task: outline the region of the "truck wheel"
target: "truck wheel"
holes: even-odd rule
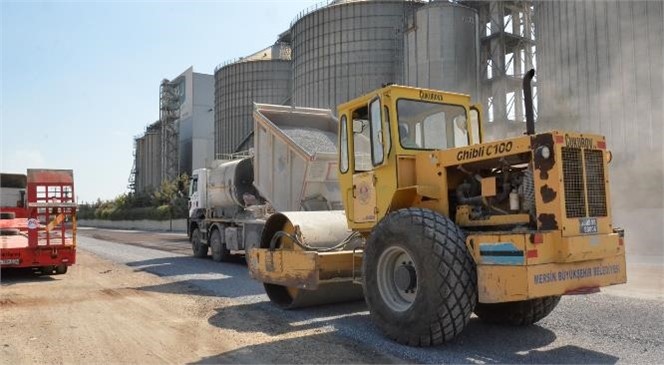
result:
[[[550,297],[537,298],[529,300],[500,303],[478,303],[474,311],[477,316],[484,321],[492,323],[514,325],[519,326],[530,325],[537,322],[550,314],[560,301],[561,296],[548,296]]]
[[[15,219],[15,217],[16,217],[14,212],[0,212],[0,219]]]
[[[219,229],[213,229],[210,239],[210,247],[212,255],[212,259],[217,262],[225,262],[230,260],[231,256],[230,251],[226,247],[225,243],[222,243],[221,237],[221,233]]]
[[[68,270],[68,266],[64,264],[62,264],[55,267],[55,274],[58,275],[66,274]]]
[[[200,230],[197,228],[193,230],[191,240],[192,245],[193,255],[198,258],[203,258],[207,257],[208,251],[208,245],[202,243],[200,236]]]
[[[430,210],[417,208],[400,209],[388,215],[374,228],[368,240],[363,257],[364,294],[374,323],[390,338],[400,343],[415,346],[425,346],[438,345],[451,340],[464,329],[477,302],[477,280],[475,264],[466,247],[464,234],[459,227],[448,218]]]
[[[42,275],[50,275],[54,273],[55,267],[51,265],[47,266],[44,266],[40,267],[41,276]]]

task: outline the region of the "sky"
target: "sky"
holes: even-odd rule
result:
[[[158,119],[158,93],[160,81],[165,78],[173,79],[192,65],[195,72],[213,74],[216,66],[224,61],[248,55],[274,43],[278,34],[286,30],[299,12],[319,2],[319,0],[259,1],[203,1],[195,2],[157,1],[142,2],[112,1],[41,2],[1,0],[0,147],[0,172],[25,173],[28,168],[58,168],[74,170],[76,195],[79,203],[111,199],[126,192],[132,164],[133,137],[142,133],[146,125]]]

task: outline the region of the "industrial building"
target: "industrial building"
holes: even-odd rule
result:
[[[163,80],[160,86],[160,119],[148,126],[143,134],[135,138],[134,149],[134,165],[130,175],[129,186],[132,191],[144,191],[158,187],[164,180],[170,180],[183,173],[190,175],[194,169],[204,167],[214,159],[214,75],[195,73],[191,67],[172,80]]]
[[[134,139],[134,165],[130,177],[130,189],[137,191],[144,191],[150,188],[158,187],[161,183],[161,124],[159,120],[146,127],[144,133]]]

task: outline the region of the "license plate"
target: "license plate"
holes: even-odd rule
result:
[[[579,218],[580,229],[580,233],[585,234],[587,234],[598,233],[597,220],[596,218],[581,218],[580,220]]]
[[[20,259],[16,258],[14,259],[0,259],[0,265],[19,265],[20,261]]]

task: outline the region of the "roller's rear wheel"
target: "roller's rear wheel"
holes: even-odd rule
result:
[[[441,344],[454,338],[464,329],[477,302],[476,268],[465,244],[465,234],[448,218],[428,209],[410,208],[396,211],[384,218],[373,230],[367,243],[363,258],[364,294],[374,322],[388,337],[400,343],[415,346],[428,346]]]
[[[208,245],[201,243],[201,237],[200,230],[197,228],[193,230],[191,238],[192,247],[193,255],[198,258],[203,258],[207,257],[208,251]]]
[[[488,304],[482,303],[477,304],[474,311],[477,316],[484,321],[492,323],[521,326],[533,324],[544,318],[550,314],[560,301],[561,296],[550,296],[548,297],[538,298],[522,301],[499,303],[492,303]]]

